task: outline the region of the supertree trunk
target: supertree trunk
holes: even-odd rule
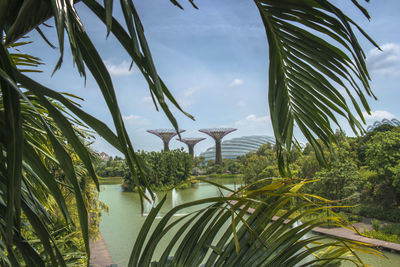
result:
[[[221,140],[217,140],[215,141],[216,145],[216,148],[215,163],[222,166],[222,153],[221,144]]]
[[[215,159],[215,163],[221,165],[222,167],[222,150],[221,141],[224,136],[236,130],[237,129],[231,128],[213,128],[211,129],[200,129],[199,131],[208,135],[212,137],[215,141],[216,152]]]

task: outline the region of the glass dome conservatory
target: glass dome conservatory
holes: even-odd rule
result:
[[[268,142],[274,145],[275,141],[274,137],[262,136],[242,136],[244,137],[235,138],[223,141],[222,144],[222,159],[234,159],[240,156],[247,154],[248,152],[255,151],[262,145]],[[204,157],[206,162],[210,160],[215,160],[215,156],[216,150],[215,146],[212,146],[205,151],[200,154],[200,156]]]
[[[390,120],[385,118],[381,121],[375,121],[373,124],[373,125],[368,126],[367,129],[368,132],[372,131],[376,128],[380,126],[385,124],[393,126],[400,126],[400,121],[396,119],[395,118]]]

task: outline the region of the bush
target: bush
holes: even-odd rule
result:
[[[380,223],[379,220],[375,219],[372,219],[372,226],[375,231],[379,231],[380,227]]]
[[[400,243],[400,237],[396,235],[386,234],[380,231],[372,230],[370,231],[364,232],[365,235],[371,238],[373,238],[377,239],[391,242],[396,243]]]
[[[192,157],[187,153],[181,150],[171,150],[173,151],[161,152],[146,152],[142,151],[138,153],[138,156],[144,163],[146,177],[151,187],[157,191],[164,191],[172,188],[186,181],[192,173],[193,161]],[[133,191],[137,185],[132,178],[130,172],[126,172],[124,179],[125,178],[123,186],[122,186],[125,191]],[[139,172],[136,173],[139,177]]]
[[[381,228],[381,232],[388,234],[400,236],[400,223],[393,223],[395,224],[391,224],[383,225]]]
[[[387,221],[393,222],[400,223],[400,209],[396,208],[397,209],[383,209],[374,207],[366,206],[362,206],[359,211],[359,215],[366,217],[374,218]]]
[[[354,222],[360,222],[362,221],[362,217],[358,215],[354,214],[348,214],[347,218],[348,218],[349,221]]]
[[[340,211],[342,212],[338,212],[338,215],[346,219],[351,222],[358,222],[362,221],[362,217],[356,214],[348,213],[349,212]]]

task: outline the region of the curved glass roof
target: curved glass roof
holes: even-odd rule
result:
[[[226,140],[222,142],[222,159],[233,159],[246,154],[252,151],[256,151],[262,145],[268,142],[274,145],[275,141],[274,137],[264,136],[259,136],[253,135],[255,136],[245,136],[237,138]],[[212,146],[205,151],[199,155],[204,157],[206,162],[210,160],[215,160],[215,146]]]
[[[394,126],[400,126],[400,121],[396,119],[395,118],[390,120],[385,118],[381,121],[376,121],[371,125],[367,127],[367,131],[369,131],[369,132],[380,126],[384,124],[386,124]]]

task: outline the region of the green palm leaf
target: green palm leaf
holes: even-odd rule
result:
[[[306,0],[302,1],[288,0],[279,1],[269,0],[255,0],[265,27],[269,46],[269,84],[268,88],[271,119],[278,148],[278,159],[281,173],[287,175],[286,152],[292,148],[293,130],[296,125],[314,148],[321,163],[325,162],[321,146],[316,139],[320,139],[328,147],[335,139],[332,123],[341,128],[336,117],[344,117],[356,134],[364,132],[362,125],[356,119],[340,90],[345,90],[352,103],[353,107],[364,123],[362,108],[369,112],[371,111],[364,95],[373,96],[369,83],[370,78],[365,63],[365,57],[351,26],[359,27],[337,7],[326,0]],[[354,0],[353,2],[368,17],[368,13]],[[352,92],[356,93],[361,103],[362,109],[354,97]],[[377,46],[362,30],[361,33]]]
[[[134,246],[128,266],[199,266],[204,263],[205,266],[326,266],[344,260],[350,261],[360,267],[363,263],[356,254],[361,251],[378,255],[379,253],[361,243],[338,238],[328,241],[322,236],[307,236],[314,227],[330,225],[343,226],[341,219],[328,211],[332,208],[325,205],[330,201],[298,193],[304,182],[285,185],[289,181],[274,181],[268,186],[252,191],[241,190],[228,197],[220,197],[204,199],[183,204],[172,209],[159,221],[153,231],[149,231],[154,223],[157,214],[165,202],[165,198],[154,208],[146,219]],[[156,255],[155,250],[158,244],[164,239],[169,231],[174,233],[165,250]],[[207,206],[187,215],[172,219],[174,215],[184,212],[186,208],[206,204]],[[308,220],[307,215],[317,212],[324,209],[329,215],[316,219]],[[248,215],[247,210],[251,205],[256,207],[253,213]],[[256,200],[259,195],[263,195],[263,201]],[[288,203],[297,203],[302,203],[293,206]],[[282,216],[276,217],[279,211]],[[302,220],[304,224],[296,224]]]

